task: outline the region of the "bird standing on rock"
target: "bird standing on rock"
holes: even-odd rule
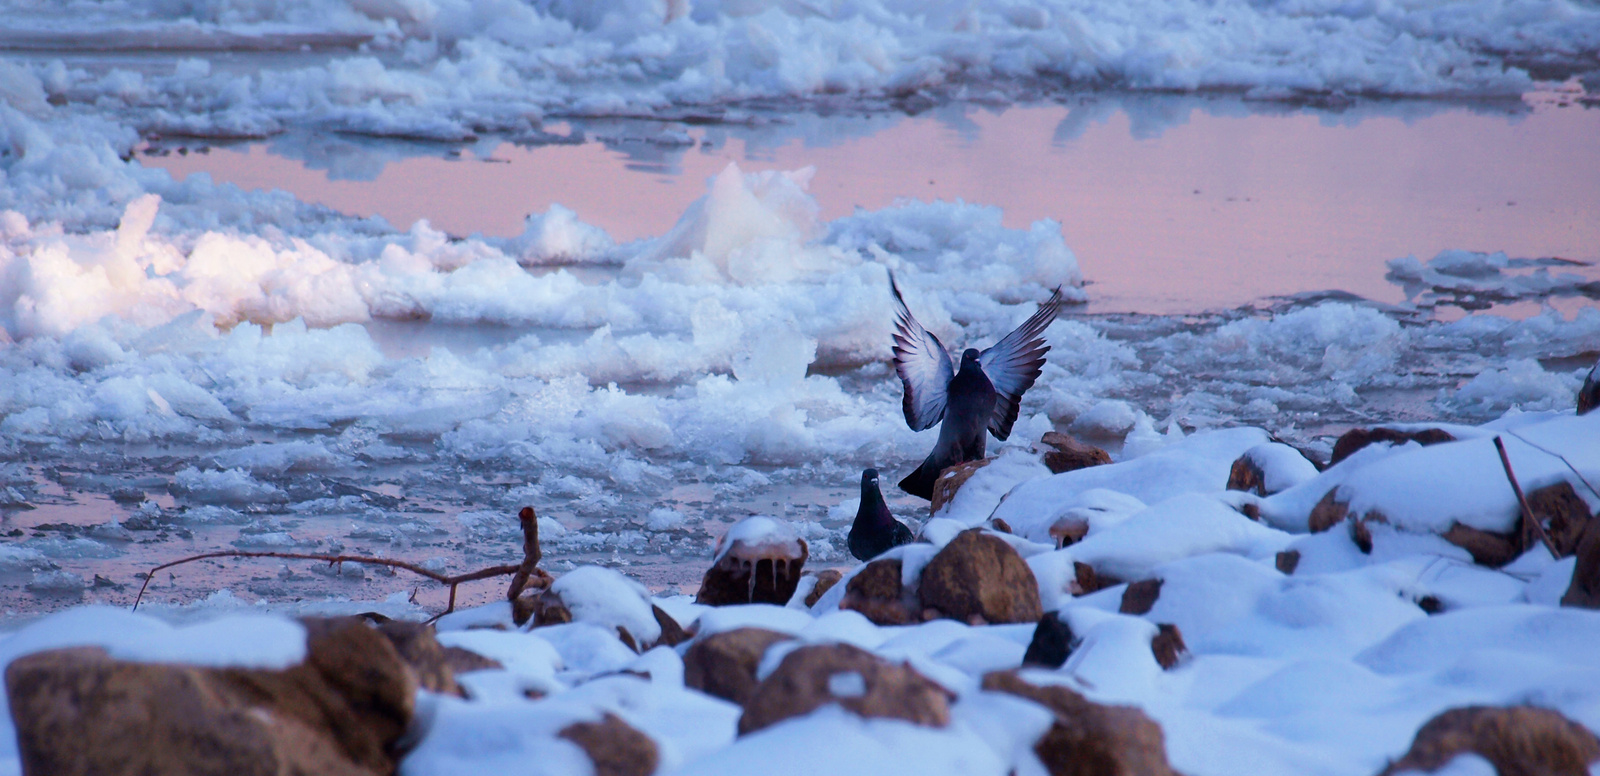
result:
[[[949,355],[939,339],[922,327],[908,309],[891,273],[891,288],[897,307],[893,352],[896,370],[904,385],[903,409],[909,426],[918,432],[943,421],[934,449],[918,468],[899,483],[902,491],[931,501],[935,481],[945,468],[985,457],[986,432],[1003,441],[1007,439],[1017,416],[1022,395],[1037,379],[1049,349],[1041,334],[1054,321],[1064,300],[1060,288],[1026,321],[985,351],[969,348],[962,353],[959,370],[953,368]]]
[[[909,543],[914,539],[908,527],[892,517],[880,491],[878,470],[870,468],[864,471],[861,480],[861,497],[857,515],[848,535],[847,542],[850,553],[859,560],[867,561],[894,547]]]

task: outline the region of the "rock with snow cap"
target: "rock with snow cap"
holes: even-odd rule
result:
[[[1269,496],[1295,486],[1316,476],[1318,472],[1317,466],[1299,450],[1286,444],[1272,442],[1258,445],[1249,449],[1232,464],[1226,489],[1251,492],[1261,496]]]
[[[858,647],[842,643],[801,646],[788,653],[768,677],[762,680],[749,698],[738,724],[741,736],[807,713],[832,702],[862,717],[895,718],[922,725],[942,727],[949,723],[952,693],[906,664],[890,662]]]
[[[770,603],[782,605],[789,601],[798,586],[809,551],[808,545],[788,522],[767,516],[751,515],[733,525],[718,541],[712,566],[704,576],[695,602],[713,606],[750,603]]]
[[[970,529],[960,533],[933,557],[922,571],[918,588],[918,597],[922,607],[934,609],[942,616],[970,623],[1036,623],[1043,613],[1037,582],[1029,566],[1009,543],[980,529]]]
[[[1329,466],[1334,466],[1364,447],[1376,443],[1396,445],[1412,441],[1424,446],[1453,441],[1457,438],[1446,430],[1435,428],[1423,428],[1410,430],[1381,427],[1373,428],[1354,428],[1342,435],[1335,443],[1330,457]]]

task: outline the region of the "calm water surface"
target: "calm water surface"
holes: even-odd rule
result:
[[[1390,103],[1336,112],[1258,105],[1231,98],[1079,98],[1072,103],[988,108],[952,104],[915,116],[779,116],[746,126],[703,126],[637,121],[553,123],[544,129],[578,142],[524,146],[491,138],[466,148],[388,143],[344,137],[286,137],[263,143],[141,158],[180,177],[202,171],[245,188],[279,188],[350,214],[381,216],[402,229],[421,218],[450,233],[507,236],[521,232],[523,218],[559,202],[621,241],[662,235],[729,161],[749,170],[817,167],[812,187],[825,219],[886,207],[901,198],[960,200],[1000,207],[1006,225],[1020,228],[1045,217],[1057,221],[1092,285],[1090,312],[1174,313],[1235,306],[1271,296],[1334,289],[1385,302],[1401,302],[1402,290],[1384,279],[1384,260],[1411,254],[1426,260],[1445,248],[1505,252],[1515,257],[1600,261],[1600,110],[1583,108],[1569,93],[1534,94],[1521,103],[1470,105]]]

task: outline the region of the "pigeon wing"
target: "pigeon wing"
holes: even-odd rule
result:
[[[908,425],[918,432],[931,427],[943,419],[947,401],[947,387],[954,375],[950,358],[942,343],[916,320],[905,303],[891,273],[891,288],[897,308],[893,348],[895,368],[904,385],[903,409]]]
[[[1064,301],[1059,286],[1053,295],[1026,321],[995,344],[980,354],[979,362],[998,395],[993,413],[988,424],[988,429],[999,441],[1007,439],[1019,412],[1020,400],[1025,391],[1031,387],[1041,372],[1049,346],[1044,343],[1043,333],[1056,318]]]

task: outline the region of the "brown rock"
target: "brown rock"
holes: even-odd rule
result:
[[[653,739],[629,725],[610,712],[606,712],[600,722],[578,722],[563,728],[557,735],[574,743],[586,752],[593,763],[595,776],[648,776],[656,770],[660,760],[659,750]]]
[[[1336,441],[1332,451],[1329,466],[1335,465],[1359,450],[1373,443],[1401,444],[1412,441],[1424,446],[1446,442],[1455,441],[1455,437],[1442,429],[1425,429],[1417,431],[1400,431],[1381,427],[1368,429],[1355,428],[1347,432]]]
[[[1587,776],[1590,765],[1600,760],[1600,739],[1582,726],[1551,710],[1532,707],[1504,707],[1471,706],[1447,710],[1425,723],[1417,733],[1410,749],[1400,760],[1390,764],[1379,776],[1385,776],[1407,770],[1435,771],[1462,753],[1472,752],[1489,761],[1500,776]]]
[[[923,725],[942,727],[948,724],[951,693],[905,664],[891,663],[853,645],[836,643],[801,647],[787,654],[775,671],[760,683],[746,703],[738,726],[741,735],[765,728],[789,718],[807,714],[828,703],[835,703],[862,717],[896,718]]]
[[[1561,600],[1561,605],[1592,609],[1600,609],[1600,517],[1589,521],[1579,540],[1576,553],[1576,563],[1571,581],[1567,590]]]
[[[980,469],[989,464],[992,459],[986,459],[971,461],[944,469],[936,480],[930,502],[930,515],[935,514],[953,499],[961,486]]]
[[[1582,533],[1591,519],[1587,503],[1577,493],[1569,482],[1564,481],[1527,493],[1528,507],[1552,541],[1558,558],[1573,554],[1576,550]],[[1532,547],[1538,540],[1531,526],[1524,526],[1521,535],[1524,548]]]
[[[1009,523],[1002,518],[992,517],[985,521],[985,525],[990,529],[994,531],[1009,534],[1015,534]]]
[[[1170,669],[1177,665],[1187,650],[1180,631],[1176,625],[1163,623],[1158,625],[1158,632],[1152,641],[1152,651],[1158,663],[1164,669]]]
[[[1124,614],[1141,615],[1148,613],[1158,599],[1163,582],[1161,578],[1137,581],[1128,585],[1124,592],[1119,608],[1119,612]]]
[[[695,641],[684,654],[684,682],[686,686],[743,706],[757,686],[756,674],[761,658],[772,644],[793,639],[787,634],[760,628],[746,627],[707,636]]]
[[[1328,530],[1344,520],[1349,516],[1349,508],[1347,503],[1338,499],[1337,494],[1338,487],[1334,487],[1329,490],[1312,509],[1308,518],[1308,526],[1311,533],[1318,533]]]
[[[1369,524],[1389,524],[1388,519],[1381,513],[1373,510],[1350,521],[1350,529],[1351,538],[1361,552],[1369,555],[1373,547],[1372,533]]]
[[[524,625],[531,619],[536,627],[572,622],[572,614],[561,600],[558,594],[547,589],[528,589],[512,601],[513,622],[517,625]]]
[[[1052,726],[1034,746],[1034,752],[1053,776],[1177,776],[1168,763],[1161,728],[1138,707],[1105,705],[1092,702],[1065,686],[1054,685],[1042,687],[1029,684],[1012,671],[988,673],[981,682],[984,690],[1015,695],[1037,703],[1052,711],[1055,716]]]
[[[1083,539],[1089,529],[1088,521],[1081,518],[1063,516],[1052,523],[1048,533],[1054,539],[1058,548],[1069,546]]]
[[[661,630],[661,634],[652,646],[675,646],[690,639],[689,635],[677,621],[658,606],[652,605],[653,615]]]
[[[1516,534],[1503,534],[1479,529],[1459,523],[1454,523],[1448,531],[1442,535],[1443,539],[1468,551],[1475,563],[1497,569],[1517,558],[1523,552],[1523,545]]]
[[[1101,576],[1089,565],[1075,560],[1074,565],[1075,580],[1071,583],[1070,593],[1075,596],[1085,595],[1122,583],[1114,578]]]
[[[918,587],[918,598],[922,608],[935,608],[946,617],[968,622],[982,621],[990,624],[1036,622],[1043,614],[1037,583],[1029,566],[1007,542],[980,529],[969,529],[960,533],[934,556],[923,570]]]
[[[817,580],[803,602],[808,607],[814,606],[818,600],[843,578],[843,574],[840,570],[831,568],[821,570],[815,574]]]
[[[1292,575],[1297,568],[1300,561],[1301,555],[1298,550],[1288,550],[1277,553],[1275,560],[1275,566],[1282,573],[1286,575]]]
[[[262,776],[299,773],[356,776],[394,773],[396,764],[391,751],[410,723],[417,680],[389,640],[356,617],[307,621],[307,660],[286,670],[224,669],[117,661],[98,648],[55,650],[20,657],[7,668],[6,681],[25,774],[117,776],[127,774]]]
[[[434,692],[464,696],[455,680],[456,665],[469,663],[473,657],[486,664],[479,667],[500,667],[500,663],[457,648],[454,655],[437,641],[433,628],[424,624],[390,619],[376,626],[376,630],[390,641],[403,661],[409,667],[421,687]]]
[[[1055,611],[1045,614],[1040,620],[1025,651],[1022,663],[1025,666],[1041,666],[1053,669],[1061,667],[1073,650],[1074,635],[1069,625]]]
[[[1264,474],[1256,463],[1247,455],[1242,455],[1232,463],[1226,490],[1253,492],[1259,495],[1265,496]]]
[[[1044,452],[1043,463],[1053,473],[1061,473],[1111,463],[1110,455],[1103,449],[1081,442],[1066,434],[1052,431],[1045,433],[1040,442],[1055,449]]]
[[[881,558],[868,563],[846,583],[846,594],[840,603],[840,608],[858,611],[876,625],[903,625],[917,621],[920,610],[914,598],[907,596],[902,584],[903,562],[897,558]]]

